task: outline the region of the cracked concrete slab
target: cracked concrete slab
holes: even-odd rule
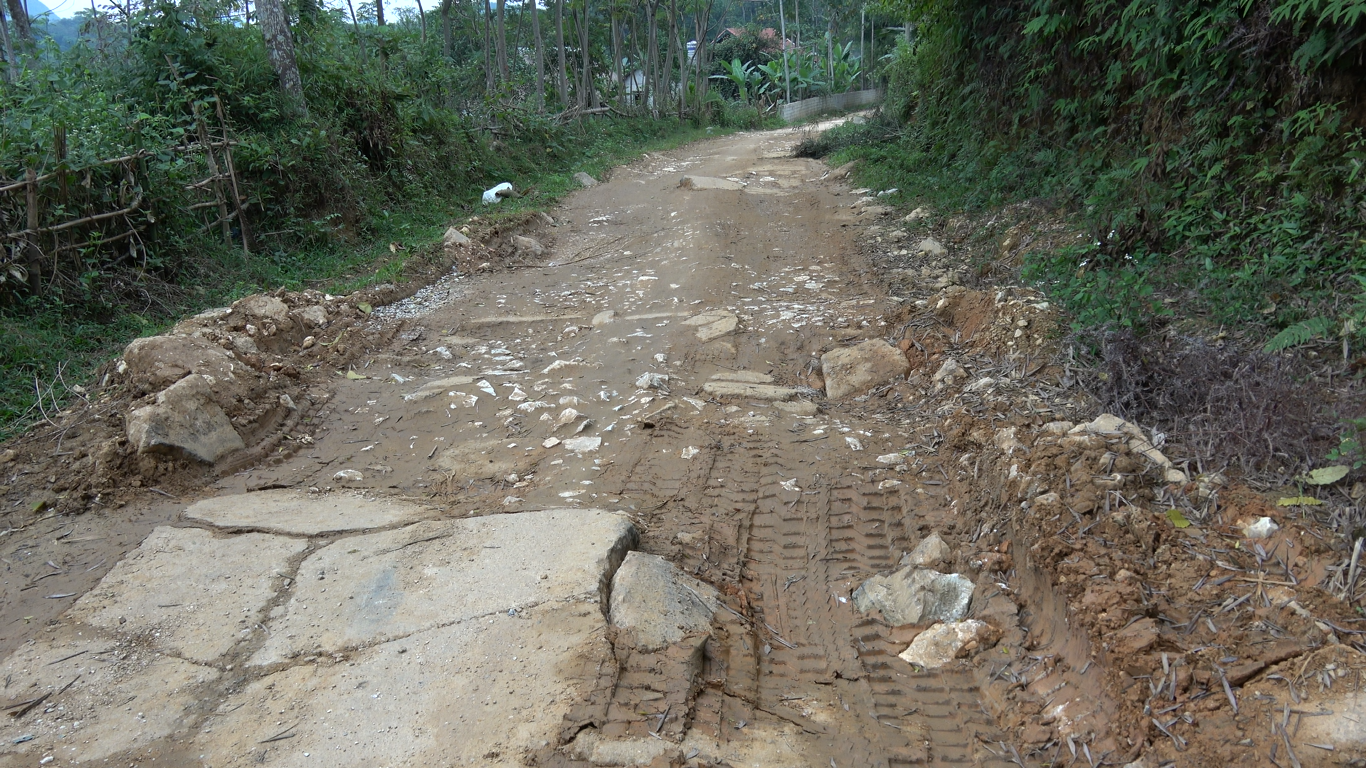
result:
[[[346,661],[302,664],[262,677],[224,702],[212,728],[185,747],[186,756],[216,768],[265,764],[285,768],[297,766],[526,766],[528,755],[554,743],[568,711],[594,688],[598,666],[611,661],[611,649],[604,637],[605,622],[600,605],[584,602],[553,602],[510,615],[505,611],[451,625],[428,630],[352,653]],[[288,740],[260,743],[292,727]]]
[[[81,598],[66,615],[68,619],[126,634],[136,633],[154,647],[202,664],[212,663],[231,650],[245,634],[261,620],[260,613],[274,597],[287,574],[290,559],[307,548],[304,540],[257,533],[227,536],[196,528],[157,527],[136,550],[114,567],[97,586]]]
[[[23,702],[49,693],[50,713],[41,706],[20,722],[9,718],[0,727],[0,741],[5,745],[0,765],[36,765],[45,756],[60,760],[55,765],[107,762],[109,758],[184,732],[193,726],[194,716],[206,690],[220,675],[218,670],[154,652],[129,641],[121,643],[95,637],[89,627],[70,625],[60,627],[54,635],[20,647],[0,665],[0,675],[6,682],[6,698]]]
[[[205,499],[191,505],[184,513],[186,518],[201,521],[220,528],[258,530],[273,533],[312,536],[324,533],[357,531],[384,528],[411,523],[440,514],[435,510],[408,502],[389,498],[379,500],[348,493],[318,494],[302,494],[285,488]]]
[[[308,653],[327,653],[370,646],[421,631],[551,602],[601,601],[606,597],[612,575],[636,540],[636,530],[626,516],[599,509],[552,509],[543,511],[421,523],[391,531],[341,539],[311,555],[300,565],[297,584],[287,605],[277,608],[267,626],[271,634],[250,663],[270,666]]]

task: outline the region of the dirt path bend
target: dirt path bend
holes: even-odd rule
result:
[[[790,158],[796,131],[741,134],[645,158],[571,198],[555,215],[541,267],[467,278],[376,312],[376,322],[398,324],[391,347],[366,356],[313,421],[312,443],[289,458],[227,478],[134,550],[67,614],[3,663],[9,692],[75,685],[41,721],[6,727],[1,765],[117,762],[198,765],[706,764],[819,766],[1006,765],[1010,753],[969,668],[925,672],[896,657],[908,642],[886,623],[856,611],[850,593],[957,512],[933,468],[901,475],[876,459],[915,443],[914,428],[855,398],[833,403],[811,386],[819,353],[864,339],[892,336],[882,317],[898,306],[856,254],[854,196],[819,162]],[[717,592],[714,623],[702,636],[651,648],[604,620],[610,576],[631,548],[663,557]],[[728,394],[705,386],[717,378],[784,388]],[[995,605],[979,585],[981,611]]]

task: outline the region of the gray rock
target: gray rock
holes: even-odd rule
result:
[[[734,332],[738,326],[738,317],[732,314],[721,315],[717,320],[697,328],[696,337],[703,342],[708,342]]]
[[[782,401],[774,402],[774,406],[778,409],[799,416],[804,416],[808,417],[817,415],[818,409],[815,403],[803,400],[787,402]]]
[[[922,568],[931,568],[949,560],[952,556],[952,550],[943,540],[937,532],[931,534],[919,543],[914,550],[903,557],[900,563],[901,566],[909,565]]]
[[[470,244],[471,240],[456,227],[452,226],[445,231],[443,238],[443,246],[447,248],[451,248],[463,246]]]
[[[281,326],[286,322],[289,312],[288,306],[282,300],[269,296],[257,294],[243,298],[233,305],[233,310],[255,320],[273,322]]]
[[[933,238],[923,238],[915,247],[915,253],[933,256],[941,256],[947,253],[947,250],[940,242]]]
[[[539,257],[546,251],[545,247],[537,240],[533,238],[522,236],[512,236],[512,242],[515,250],[518,256],[525,257]]]
[[[327,323],[328,317],[326,309],[320,305],[314,304],[296,310],[291,314],[295,317],[307,328],[311,329],[321,327]]]
[[[915,624],[942,621],[958,621],[966,617],[974,590],[973,582],[960,574],[945,574],[912,566],[908,566],[892,574],[876,576],[868,580],[854,592],[853,598],[857,607],[864,613],[880,610],[885,620],[892,625]]]
[[[906,374],[910,367],[905,356],[897,349],[881,339],[871,339],[854,346],[829,351],[821,357],[827,397],[834,400],[863,393]]]
[[[680,188],[699,191],[706,190],[716,190],[737,191],[743,189],[742,184],[719,178],[696,176],[684,176],[679,183]]]
[[[752,371],[738,370],[740,371],[728,371],[717,373],[708,378],[713,381],[728,381],[761,384],[770,384],[775,380],[770,375]]]
[[[438,515],[436,511],[397,499],[373,500],[352,493],[302,494],[286,488],[251,493],[213,497],[196,502],[184,512],[185,517],[225,529],[249,529],[275,533],[311,536],[329,532],[342,532],[381,528],[413,522]]]
[[[703,385],[702,391],[711,396],[721,398],[734,398],[753,399],[769,401],[785,401],[793,399],[798,394],[797,389],[772,385],[730,381],[709,381]]]
[[[992,641],[994,633],[991,626],[980,620],[961,621],[935,624],[917,635],[909,647],[898,656],[907,662],[931,669],[946,666],[960,656],[982,647]]]
[[[220,380],[232,380],[239,374],[251,375],[249,370],[224,349],[202,338],[184,335],[163,335],[134,340],[125,349],[123,357],[129,378],[136,387],[147,392],[156,392],[192,373],[209,375]]]
[[[574,181],[584,188],[590,188],[598,185],[599,182],[590,175],[585,172],[576,172],[573,176]]]
[[[158,394],[156,403],[136,410],[129,414],[126,424],[127,436],[140,453],[162,453],[187,457],[201,462],[212,463],[228,453],[244,448],[245,444],[222,409],[214,400],[208,378],[192,373]]]
[[[967,373],[965,369],[955,360],[949,357],[932,376],[932,380],[937,383],[949,379],[956,379],[965,377]]]
[[[643,651],[655,651],[678,642],[688,635],[705,635],[710,632],[713,615],[718,608],[719,595],[715,589],[684,573],[660,556],[630,551],[613,579],[609,615],[613,626],[633,632],[634,647]]]

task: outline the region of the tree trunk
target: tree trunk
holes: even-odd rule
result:
[[[664,64],[660,72],[661,79],[656,100],[662,100],[665,105],[672,104],[674,95],[672,90],[673,64],[677,36],[676,21],[676,0],[670,0],[669,13],[669,29]],[[664,111],[666,115],[670,107],[666,105]]]
[[[556,0],[556,41],[558,58],[557,85],[558,97],[562,108],[568,109],[568,89],[566,55],[564,39],[564,22],[563,13],[565,0]]]
[[[420,32],[420,42],[425,47],[427,40],[427,29],[425,13],[421,0],[417,0],[417,4],[419,12]]]
[[[590,97],[593,90],[590,53],[590,42],[589,27],[590,13],[589,0],[584,0],[583,19],[580,29],[580,41],[582,52],[582,59],[580,77],[580,92],[576,101],[582,109],[590,106]]]
[[[620,20],[614,7],[611,13],[613,55],[613,65],[611,70],[616,79],[618,90],[617,99],[618,107],[624,106],[625,100],[625,81],[623,76],[622,57],[622,41]]]
[[[8,31],[6,17],[3,4],[0,4],[0,45],[6,66],[6,80],[11,83],[17,82],[19,73],[17,58]]]
[[[494,72],[494,65],[491,48],[491,19],[493,12],[488,0],[484,0],[483,29],[483,52],[486,81],[486,92],[492,93],[495,87]]]
[[[7,0],[8,6],[14,29],[14,39],[12,43],[16,48],[26,49],[32,45],[33,39],[30,20],[21,0]]]
[[[443,45],[443,55],[447,60],[451,59],[453,52],[454,37],[453,26],[451,15],[451,8],[454,0],[442,0],[440,7],[439,13],[442,25]]]
[[[655,118],[658,114],[654,104],[655,95],[658,91],[659,67],[658,32],[658,2],[650,2],[647,6],[647,18],[648,34],[646,55],[647,59],[643,86],[644,90],[643,99],[643,106],[647,108]]]
[[[531,0],[531,21],[534,40],[536,63],[536,89],[535,105],[538,111],[543,111],[545,102],[545,66],[543,44],[539,20],[539,10],[536,4],[536,0]]]
[[[376,16],[377,26],[384,27],[385,23],[383,0],[375,0]]]
[[[507,59],[505,25],[505,0],[496,0],[496,33],[495,48],[500,82],[506,83],[511,79]]]
[[[362,62],[367,58],[366,50],[352,0],[347,0],[347,3],[353,23],[353,28],[355,33]],[[274,0],[276,3],[280,0]]]
[[[296,60],[292,36],[281,0],[259,0],[257,10],[267,55],[279,80],[280,86],[293,108],[306,118],[308,113]]]

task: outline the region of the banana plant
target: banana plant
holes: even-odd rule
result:
[[[739,101],[749,103],[751,94],[761,85],[763,77],[753,64],[748,62],[743,63],[737,58],[727,62],[720,62],[725,73],[717,75],[712,75],[711,79],[730,81],[736,88]]]

